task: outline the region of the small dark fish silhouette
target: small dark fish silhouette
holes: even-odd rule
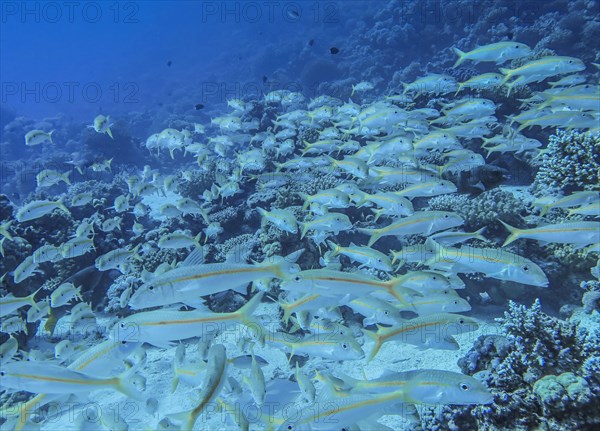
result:
[[[334,55],[339,53],[340,51],[341,50],[336,47],[331,47],[330,49],[330,53]]]
[[[265,83],[266,83],[268,79],[267,76],[263,76],[262,78],[262,82]]]
[[[196,104],[195,107],[196,110],[200,110],[204,108],[206,106],[200,103],[198,104]]]
[[[170,60],[167,61],[167,65],[169,68],[172,64],[172,61]]]
[[[309,46],[313,46],[315,41],[313,40],[315,39],[311,39],[308,43]]]

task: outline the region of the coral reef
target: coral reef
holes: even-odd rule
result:
[[[556,134],[551,136],[545,153],[541,156],[542,160],[532,188],[539,195],[545,195],[552,193],[568,194],[574,191],[583,189],[598,190],[600,182],[600,133],[581,133],[574,130],[570,131],[557,130]]]
[[[519,430],[541,429],[580,430],[593,430],[600,422],[600,407],[595,400],[600,396],[600,378],[589,369],[597,369],[600,362],[600,353],[598,349],[600,318],[577,313],[568,321],[561,321],[542,312],[540,303],[537,299],[530,308],[511,302],[503,318],[498,319],[500,334],[484,335],[477,340],[471,350],[459,362],[462,371],[467,374],[479,376],[495,393],[495,403],[490,406],[479,406],[472,408],[444,409],[438,417],[427,411],[423,418],[424,429],[450,430],[454,429]]]

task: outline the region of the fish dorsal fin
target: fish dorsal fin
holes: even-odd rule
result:
[[[182,266],[191,266],[203,264],[205,260],[205,253],[206,255],[204,248],[200,247],[197,247],[188,255],[184,261],[183,260]]]

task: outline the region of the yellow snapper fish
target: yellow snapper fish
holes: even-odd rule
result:
[[[112,389],[120,392],[130,398],[140,400],[144,398],[130,380],[130,370],[119,376],[111,378],[100,378],[67,368],[45,362],[29,361],[18,361],[1,365],[0,372],[3,386],[20,391],[24,391],[39,394],[74,394],[101,389]]]
[[[41,274],[44,272],[38,269],[38,264],[34,262],[33,254],[23,260],[15,269],[13,275],[13,279],[16,285],[24,280],[37,273]]]
[[[87,127],[94,129],[98,133],[104,134],[108,134],[111,139],[114,139],[110,128],[113,124],[110,121],[110,116],[99,115],[96,116],[92,125]]]
[[[333,212],[320,216],[316,217],[309,221],[301,223],[299,223],[302,229],[301,234],[301,238],[304,238],[309,231],[324,232],[331,232],[336,235],[341,231],[352,229],[352,224],[347,215],[342,213]]]
[[[174,249],[194,247],[201,249],[202,247],[199,241],[201,237],[201,232],[194,237],[182,231],[176,231],[171,233],[164,235],[160,237],[157,244],[159,248],[164,249]]]
[[[59,184],[61,181],[71,186],[71,182],[69,178],[70,172],[71,171],[67,171],[62,174],[54,170],[44,169],[36,175],[36,179],[38,187],[50,187]]]
[[[420,183],[407,186],[401,190],[393,193],[397,195],[411,199],[417,197],[430,197],[445,194],[454,193],[457,191],[457,187],[450,181],[446,180],[438,180],[434,181],[427,181]]]
[[[533,205],[537,207],[541,207],[540,215],[542,216],[552,209],[557,208],[569,208],[585,204],[588,204],[600,200],[600,193],[596,191],[578,191],[566,196],[551,197],[547,197],[534,201]]]
[[[79,355],[67,368],[74,371],[84,372],[90,375],[96,375],[102,377],[111,377],[110,373],[120,361],[128,356],[141,345],[127,342],[121,343],[116,343],[112,340],[107,340],[90,348]],[[32,398],[27,402],[19,404],[19,408],[14,411],[18,412],[18,420],[14,431],[21,431],[26,424],[29,417],[32,413],[46,404],[54,400],[57,395],[41,393]]]
[[[352,260],[361,263],[359,269],[365,266],[384,271],[390,272],[393,270],[391,262],[388,256],[372,248],[363,246],[357,246],[352,242],[349,247],[342,247],[330,241],[326,241],[332,252],[331,258],[341,254],[347,256]]]
[[[373,229],[369,228],[358,228],[359,232],[370,236],[368,243],[369,247],[382,237],[387,236],[402,236],[406,235],[419,234],[427,236],[433,233],[446,229],[464,224],[464,219],[454,212],[440,211],[418,211],[412,215],[401,219],[385,227]]]
[[[455,79],[446,75],[435,74],[431,74],[419,78],[410,84],[404,83],[403,95],[409,92],[415,92],[416,94],[425,93],[433,93],[437,95],[455,92],[458,88],[458,84]]]
[[[71,204],[72,207],[83,206],[88,204],[92,202],[93,198],[93,197],[92,193],[83,192],[85,193],[80,193],[72,197]]]
[[[297,234],[298,228],[296,218],[294,214],[289,210],[285,209],[281,209],[275,208],[270,211],[264,210],[263,208],[257,207],[257,210],[261,216],[261,227],[263,227],[269,222],[276,226],[278,228],[286,232],[293,234]]]
[[[107,172],[105,171],[111,172],[111,167],[113,158],[109,158],[111,159],[107,159],[100,162],[96,162],[92,164],[91,169],[95,172]]]
[[[160,347],[169,346],[173,341],[196,337],[204,338],[209,337],[224,325],[231,323],[251,326],[252,330],[263,331],[255,326],[259,324],[250,317],[260,303],[263,293],[259,292],[249,301],[236,312],[226,313],[217,313],[198,310],[187,311],[169,310],[157,310],[137,313],[123,319],[116,324],[111,336],[117,341],[144,342]],[[265,336],[259,332],[258,337]]]
[[[9,230],[10,227],[13,222],[13,220],[9,220],[0,224],[0,235],[11,241],[13,240],[13,237]]]
[[[228,365],[226,350],[222,344],[216,344],[210,347],[208,358],[208,366],[203,387],[199,395],[199,399],[194,408],[188,411],[171,414],[167,416],[183,423],[181,430],[192,430],[198,418],[207,407],[214,403],[221,392],[227,381]]]
[[[431,238],[425,242],[429,249],[434,250],[434,255],[424,263],[432,268],[447,269],[455,273],[472,273],[479,272],[484,273],[487,277],[541,287],[547,287],[549,282],[547,277],[541,268],[534,262],[519,255],[507,252],[502,249],[484,248],[478,248],[464,245],[460,248],[444,247],[436,243]]]
[[[392,340],[415,345],[422,348],[451,349],[452,350],[459,349],[453,337],[455,335],[476,330],[479,326],[475,319],[457,314],[449,313],[434,313],[401,322],[391,327],[384,327],[378,326],[378,330],[375,332],[363,329],[363,333],[371,338],[376,343],[369,357],[369,361],[375,357],[385,342]]]
[[[410,287],[405,287],[404,282],[408,279],[401,277],[384,281],[358,273],[351,273],[327,269],[318,269],[301,271],[284,279],[280,285],[281,289],[296,292],[301,292],[309,294],[319,294],[325,296],[331,296],[342,298],[346,296],[357,298],[363,297],[368,294],[379,294],[397,299],[401,304],[407,304],[408,300],[406,298],[409,294],[418,296],[418,292]]]
[[[5,363],[11,360],[16,354],[18,350],[18,341],[11,334],[8,339],[0,346],[0,360]]]
[[[49,299],[46,297],[41,300],[37,302],[35,306],[28,309],[27,314],[26,323],[33,323],[43,318],[49,314],[50,308]]]
[[[132,249],[126,247],[112,250],[96,258],[95,263],[96,268],[100,271],[106,271],[110,269],[119,269],[119,266],[127,261],[132,258],[137,260],[141,260],[141,258],[137,252],[141,245],[140,243]]]
[[[600,217],[600,201],[597,201],[590,203],[574,208],[570,209],[568,213],[569,216],[575,215],[579,215],[592,216],[596,218]]]
[[[264,404],[266,393],[265,379],[264,374],[253,353],[249,376],[244,376],[243,380],[249,388],[252,396],[257,406],[260,407]]]
[[[25,136],[25,144],[28,146],[34,146],[39,145],[47,141],[53,144],[52,138],[53,130],[48,133],[41,130],[33,130],[28,132]]]
[[[481,241],[485,241],[487,239],[482,235],[486,228],[485,226],[473,232],[453,231],[446,231],[440,232],[430,236],[435,242],[443,246],[448,245],[453,245],[460,242],[464,242],[472,239],[476,239]]]
[[[278,345],[290,352],[290,358],[295,355],[315,357],[337,360],[358,360],[364,358],[364,352],[360,345],[354,338],[336,334],[337,333],[319,334],[314,334],[302,336],[280,332],[271,332],[265,337],[265,342],[271,345]]]
[[[560,223],[544,225],[529,229],[521,229],[511,226],[501,220],[500,221],[503,225],[510,233],[509,237],[504,241],[503,247],[518,239],[523,238],[531,239],[546,243],[554,243],[573,244],[577,249],[594,243],[600,242],[600,222],[588,221],[567,221]]]
[[[338,371],[333,379],[327,375],[322,375],[335,390],[345,392],[375,394],[391,392],[400,390],[404,391],[407,401],[417,404],[446,404],[455,405],[488,404],[493,401],[493,397],[489,390],[478,380],[473,377],[452,371],[429,369],[414,370],[398,372],[385,370],[381,376],[377,378],[366,380],[355,379]]]
[[[82,300],[81,294],[80,287],[76,287],[73,283],[67,282],[57,287],[52,293],[50,297],[51,299],[51,307],[56,308],[68,304],[71,300],[75,299]]]
[[[538,82],[550,77],[584,70],[585,66],[583,62],[577,58],[562,56],[547,56],[534,60],[514,69],[500,68],[500,71],[504,76],[502,84],[506,84],[511,78],[518,77],[511,85],[518,81],[518,85],[522,85],[533,82]]]
[[[350,97],[351,97],[357,92],[363,92],[368,91],[374,89],[374,85],[371,83],[367,81],[363,81],[355,85],[352,85],[352,91]]]
[[[314,195],[308,195],[304,193],[299,192],[299,194],[304,200],[303,209],[307,209],[311,204],[315,203],[323,205],[329,208],[345,208],[349,207],[349,196],[339,190],[335,189],[326,189],[328,190],[323,190]]]
[[[372,210],[375,214],[375,222],[381,215],[400,216],[408,216],[414,214],[414,209],[412,203],[404,196],[397,192],[387,192],[372,194],[366,193],[359,190],[351,195],[356,199],[356,207],[360,207],[370,202],[380,207],[378,210]]]
[[[50,213],[56,209],[58,209],[70,215],[69,209],[65,206],[61,200],[56,201],[42,200],[36,200],[28,203],[18,209],[15,217],[18,222],[22,222],[31,221],[42,217]]]
[[[498,42],[479,47],[469,52],[463,52],[457,48],[453,48],[454,53],[458,56],[458,58],[453,67],[457,67],[465,61],[468,60],[475,62],[494,62],[498,65],[510,60],[512,60],[528,56],[532,53],[531,49],[526,44],[510,41],[503,42]]]
[[[42,289],[40,288],[36,290],[36,291],[29,295],[24,297],[15,297],[11,292],[7,295],[0,298],[0,318],[7,316],[22,307],[28,305],[35,308],[38,308],[35,299],[36,294]]]
[[[398,323],[402,320],[400,308],[386,301],[366,294],[365,296],[347,301],[342,300],[341,304],[350,307],[354,312],[364,316],[362,323],[364,328],[365,327],[376,324],[390,325],[394,325]]]
[[[458,84],[458,89],[454,96],[464,88],[479,89],[486,89],[498,87],[500,86],[503,80],[503,75],[496,73],[485,73],[483,74],[474,76],[466,81]]]
[[[269,277],[274,278],[285,278],[301,269],[295,262],[299,257],[303,249],[284,257],[276,256],[267,259],[261,263],[253,264],[239,263],[234,254],[230,254],[226,262],[204,264],[199,252],[195,250],[188,257],[181,266],[154,277],[135,291],[130,300],[129,304],[132,309],[137,309],[179,303],[183,303],[193,306],[197,303],[199,297],[209,295],[231,289],[236,290],[245,294],[247,285],[253,281]]]

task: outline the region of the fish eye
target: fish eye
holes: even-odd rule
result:
[[[342,343],[341,345],[343,349],[347,349],[348,347],[349,346],[345,343]]]
[[[469,389],[469,386],[465,383],[461,383],[460,386],[461,390],[466,391],[470,390]]]
[[[301,277],[297,275],[298,276],[295,276],[294,280],[298,282],[299,281],[301,280]]]
[[[457,305],[458,303],[457,299],[456,301],[455,299],[454,304]]]
[[[0,371],[0,376],[2,376],[2,377],[6,375],[6,372],[4,371]]]
[[[525,271],[529,271],[529,267],[528,266],[524,266],[523,269]]]
[[[126,327],[125,323],[120,323],[120,325],[119,325],[121,329],[124,329]]]
[[[385,316],[389,315],[389,311],[385,310],[384,313],[384,315],[387,315]]]
[[[444,218],[447,218],[450,217],[446,214],[445,213]]]
[[[383,261],[381,260],[383,259],[379,258],[376,260],[380,263]]]
[[[121,342],[122,345],[126,345],[128,343],[124,340],[122,341]]]
[[[464,324],[465,323],[464,319],[460,319],[459,322],[460,324]]]
[[[154,289],[154,285],[153,287],[152,285],[148,287],[148,290],[152,291]]]
[[[293,426],[292,425],[288,425],[287,428],[287,429],[291,431],[292,429],[293,431]]]

